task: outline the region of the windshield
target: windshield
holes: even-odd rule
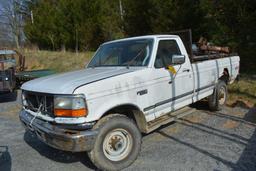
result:
[[[88,67],[92,67],[111,66],[147,66],[149,62],[152,50],[153,43],[153,39],[136,39],[134,40],[129,40],[111,43],[102,45],[100,47],[95,55],[89,64]]]

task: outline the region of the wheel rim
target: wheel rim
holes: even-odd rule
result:
[[[225,105],[224,104],[226,100],[226,91],[224,87],[221,87],[219,91],[219,97],[218,101],[219,99],[219,104],[221,105]]]
[[[131,134],[127,131],[123,129],[115,129],[113,130],[107,134],[103,142],[103,150],[104,154],[109,160],[114,161],[118,161],[122,160],[128,156],[132,148],[132,138]]]

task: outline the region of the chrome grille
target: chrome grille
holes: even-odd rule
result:
[[[36,112],[40,111],[42,114],[47,115],[53,117],[54,115],[54,101],[53,103],[54,96],[50,94],[43,93],[31,92],[27,91],[23,91],[23,96],[25,99],[27,103],[28,104],[24,107],[32,111]],[[40,106],[40,110],[39,108]]]

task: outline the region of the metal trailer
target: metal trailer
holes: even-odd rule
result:
[[[11,92],[15,89],[16,85],[16,80],[15,76],[16,68],[16,60],[15,58],[16,52],[12,50],[0,50],[0,93],[7,93]]]
[[[0,49],[0,94],[13,92],[13,91],[21,86],[21,84],[27,81],[37,78],[49,75],[56,73],[55,72],[51,70],[41,70],[25,71],[25,56],[23,55],[19,52],[15,50],[12,50]]]

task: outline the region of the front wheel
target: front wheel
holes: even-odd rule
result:
[[[209,106],[210,110],[217,111],[217,110],[221,110],[225,104],[227,99],[228,94],[227,91],[227,86],[225,82],[221,80],[220,80],[216,86],[214,92],[208,99]]]
[[[134,122],[126,116],[117,114],[112,114],[114,115],[109,115],[105,117],[98,121],[94,128],[99,131],[93,150],[89,152],[89,156],[91,160],[99,169],[106,170],[119,170],[127,167],[135,161],[139,153],[141,144],[141,134],[138,128]]]

